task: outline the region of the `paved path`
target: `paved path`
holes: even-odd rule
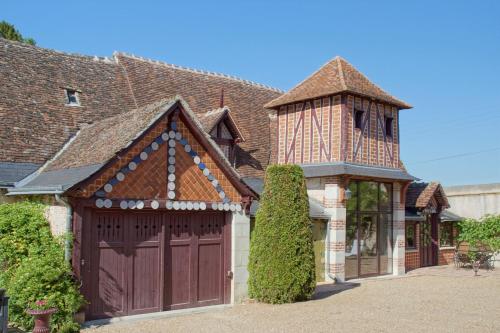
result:
[[[480,271],[480,276],[474,278],[472,270],[455,271],[452,267],[436,267],[413,271],[403,278],[379,278],[360,281],[349,285],[337,286],[325,285],[318,287],[319,291],[314,300],[299,303],[282,305],[252,304],[238,305],[228,309],[206,313],[159,319],[155,319],[113,324],[84,330],[83,333],[150,332],[288,332],[473,332],[500,332],[500,267],[492,272]]]

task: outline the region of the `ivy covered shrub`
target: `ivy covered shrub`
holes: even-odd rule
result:
[[[468,243],[473,248],[479,248],[483,246],[486,246],[495,252],[500,251],[500,215],[487,215],[479,220],[469,219],[464,220],[459,223],[459,233],[458,240]]]
[[[17,203],[0,205],[0,287],[5,287],[10,298],[9,305],[9,320],[11,324],[27,329],[33,329],[33,318],[25,312],[29,304],[39,300],[46,300],[57,307],[58,312],[52,316],[52,326],[56,332],[64,331],[69,332],[78,331],[79,327],[73,320],[73,314],[78,311],[84,302],[72,277],[72,271],[69,263],[64,260],[64,252],[62,240],[55,239],[51,234],[49,224],[44,215],[45,206],[41,204],[28,202]]]
[[[257,300],[268,303],[287,303],[309,299],[315,290],[315,262],[313,246],[312,223],[309,217],[309,206],[304,174],[301,168],[295,165],[272,165],[267,168],[265,179],[264,189],[260,199],[260,206],[256,216],[256,220],[250,247],[249,272],[249,296]]]

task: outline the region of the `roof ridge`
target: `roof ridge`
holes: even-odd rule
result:
[[[332,62],[335,61],[338,56],[335,57],[329,60],[325,63],[318,69],[301,81],[289,90],[287,93],[294,89],[298,87],[311,78],[316,74],[319,72],[326,66]]]
[[[100,61],[112,64],[116,64],[114,58],[112,58],[105,56],[104,57],[95,55],[88,55],[76,53],[61,51],[49,48],[41,47],[36,45],[32,45],[17,41],[6,39],[0,36],[0,41],[6,43],[5,48],[9,47],[9,45],[20,48],[33,49],[41,52],[42,51],[49,52],[55,54],[69,57],[73,57],[80,58],[84,60],[93,61]]]
[[[410,108],[412,108],[412,106],[391,94],[382,88],[377,84],[376,84],[370,79],[362,72],[348,61],[339,57],[339,61],[342,60],[344,61],[350,66],[365,79],[372,85],[377,89],[378,89],[382,92],[396,101],[398,101],[402,104],[406,105]],[[346,90],[351,90],[347,87],[346,85]]]
[[[160,65],[179,70],[187,71],[189,72],[222,78],[228,79],[265,89],[281,93],[286,92],[278,88],[273,87],[253,81],[244,79],[239,77],[222,73],[203,70],[173,64],[162,61],[152,59],[138,56],[129,53],[116,51],[112,53],[114,57],[119,55],[146,62],[156,65]]]
[[[345,82],[345,78],[344,74],[341,60],[347,61],[339,56],[337,56],[334,58],[338,61],[337,62],[339,73],[340,80],[344,90],[347,90],[347,86]]]

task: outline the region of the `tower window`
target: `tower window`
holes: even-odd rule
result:
[[[72,89],[65,89],[67,101],[67,105],[78,106],[80,105],[78,97],[78,93],[76,90]]]
[[[386,136],[391,137],[393,136],[393,118],[391,117],[386,117],[385,120],[385,128]]]
[[[355,110],[355,128],[360,129],[362,128],[362,124],[364,111],[360,110]]]

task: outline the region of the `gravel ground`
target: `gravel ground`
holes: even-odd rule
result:
[[[170,318],[154,319],[114,324],[83,330],[88,333],[142,332],[146,333],[167,332],[352,332],[500,332],[500,267],[492,272],[481,271],[480,276],[474,277],[471,271],[461,270],[457,272],[452,268],[435,267],[415,271],[403,278],[370,279],[337,286],[323,285],[318,288],[318,292],[312,301],[282,305],[252,304],[238,305],[228,309],[199,314],[194,314]]]

